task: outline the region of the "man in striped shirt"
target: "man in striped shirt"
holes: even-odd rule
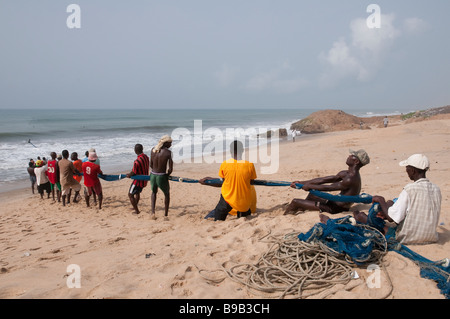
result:
[[[134,162],[132,171],[126,175],[129,178],[136,175],[149,175],[149,171],[150,163],[149,157],[143,153],[143,146],[140,144],[135,144],[135,153],[137,154],[137,158]],[[141,214],[138,208],[138,204],[140,199],[140,194],[147,185],[148,181],[144,180],[133,180],[128,193],[129,198],[134,210],[133,214]]]
[[[395,236],[398,241],[403,244],[424,244],[433,243],[438,240],[437,228],[440,216],[442,194],[439,187],[434,184],[426,177],[426,173],[430,167],[430,163],[427,157],[421,154],[415,154],[404,161],[400,162],[400,166],[406,167],[406,172],[409,178],[414,182],[405,186],[395,203],[392,201],[387,201],[381,196],[373,196],[373,202],[379,203],[381,210],[380,215],[390,222],[394,222],[397,226],[395,229]],[[354,216],[357,221],[364,222],[368,219],[365,213],[355,212]]]

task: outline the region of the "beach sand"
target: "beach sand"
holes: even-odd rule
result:
[[[207,220],[203,218],[218,202],[221,189],[194,184],[171,182],[171,202],[168,221],[163,219],[163,194],[158,192],[156,220],[150,220],[150,188],[145,188],[139,205],[143,213],[134,217],[127,195],[130,179],[113,182],[102,181],[104,196],[103,209],[87,208],[83,200],[65,207],[48,199],[42,200],[28,189],[1,194],[2,207],[0,217],[0,298],[69,298],[92,299],[102,298],[205,299],[253,299],[262,297],[248,291],[246,287],[228,278],[219,283],[211,283],[203,278],[204,272],[220,269],[223,264],[255,263],[271,245],[260,239],[268,235],[281,236],[293,232],[306,232],[319,221],[318,212],[307,212],[297,215],[283,216],[284,206],[294,198],[304,198],[308,193],[287,187],[256,187],[258,199],[258,213],[249,218],[237,219],[231,215],[224,223]],[[432,261],[450,257],[450,117],[406,124],[392,122],[389,127],[327,133],[311,136],[303,136],[294,143],[288,141],[280,144],[279,171],[272,175],[263,175],[260,171],[262,164],[256,163],[258,179],[285,181],[301,180],[334,174],[346,168],[345,162],[350,149],[365,149],[371,157],[371,163],[361,169],[364,193],[383,196],[389,199],[395,198],[409,181],[405,171],[398,163],[415,153],[425,153],[431,160],[431,169],[426,176],[441,188],[443,198],[438,242],[434,244],[409,247]],[[408,299],[444,299],[435,282],[420,277],[420,270],[413,262],[394,252],[388,252],[383,261],[387,272],[381,272],[381,288],[369,288],[365,280],[372,274],[365,268],[355,268],[360,276],[345,286],[335,286],[327,297],[337,299],[379,298]],[[183,164],[175,165],[173,175],[189,178],[198,178],[217,175],[220,164]],[[72,272],[68,266],[73,264],[78,265],[81,272],[81,288],[68,288],[67,281]],[[352,209],[368,210],[369,205],[355,205]],[[209,272],[209,276],[224,277],[224,272]],[[132,163],[121,172],[128,172]],[[338,218],[348,214],[332,216]]]

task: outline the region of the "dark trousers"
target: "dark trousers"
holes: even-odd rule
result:
[[[218,203],[214,210],[213,210],[204,218],[206,219],[212,217],[214,217],[215,222],[216,221],[218,220],[225,221],[229,213],[233,208],[225,201],[222,195],[221,195]],[[251,211],[250,209],[246,212],[237,212],[237,218],[243,217],[251,215]]]

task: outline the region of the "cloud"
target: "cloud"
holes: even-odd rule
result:
[[[288,62],[285,62],[266,72],[262,72],[251,78],[243,85],[243,88],[249,91],[264,91],[268,90],[273,92],[286,94],[287,93],[293,93],[298,91],[302,89],[308,85],[308,81],[302,77],[295,75],[295,71]]]
[[[334,42],[331,49],[325,53],[320,53],[319,58],[325,68],[319,79],[319,85],[322,87],[334,86],[340,81],[347,78],[355,78],[359,81],[368,81],[376,74],[382,64],[383,60],[395,43],[395,40],[403,33],[394,26],[395,15],[391,14],[381,14],[381,28],[369,28],[365,19],[358,18],[351,21],[350,26],[350,41],[348,42],[343,38]]]

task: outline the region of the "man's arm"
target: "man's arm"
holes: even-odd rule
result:
[[[173,165],[172,152],[170,151],[169,150],[169,154],[170,152],[168,160],[169,168],[167,172],[167,176],[168,175],[170,176],[173,170]]]
[[[222,187],[222,185],[220,184],[213,184],[205,183],[209,180],[212,180],[216,178],[209,177],[205,177],[205,178],[200,179],[199,182],[202,186],[203,185],[215,187]]]
[[[407,212],[408,208],[409,198],[408,194],[404,189],[398,197],[395,203],[391,201],[386,202],[382,196],[373,196],[373,202],[379,203],[382,211],[379,214],[381,215],[389,221],[394,223],[399,224],[405,219]]]
[[[316,186],[329,183],[336,183],[342,181],[343,177],[346,175],[346,171],[342,171],[336,175],[324,177],[317,178],[309,180],[303,181],[294,181],[291,185],[292,188],[296,188],[296,184],[308,185],[312,185]],[[341,190],[339,189],[330,189],[333,190]],[[325,189],[320,189],[322,191],[325,191]],[[315,188],[311,189],[320,190],[316,188]]]
[[[72,171],[72,175],[81,175],[81,174],[75,167],[72,161],[70,164],[70,168]]]
[[[127,178],[129,178],[135,175],[135,161],[133,164],[132,172],[131,170],[127,175],[126,173]]]
[[[389,207],[384,197],[380,196],[373,196],[372,201],[373,203],[377,203],[380,205],[381,211],[378,213],[382,216],[381,217],[389,221],[390,222],[394,222],[394,220],[390,217],[388,213]]]
[[[314,184],[304,184],[302,188],[303,190],[307,191],[314,190],[327,192],[334,191],[340,191],[348,189],[351,185],[348,181],[344,180],[341,181],[336,183],[328,184],[330,185]]]

